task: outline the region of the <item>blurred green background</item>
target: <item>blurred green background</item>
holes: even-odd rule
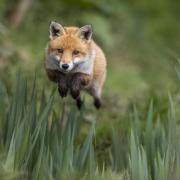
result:
[[[133,104],[139,105],[142,108],[146,108],[146,103],[153,95],[154,99],[160,99],[163,103],[161,109],[165,108],[165,103],[168,91],[178,94],[179,86],[179,82],[176,70],[178,63],[180,43],[180,23],[178,22],[180,18],[180,1],[176,0],[154,0],[150,1],[146,0],[99,0],[95,1],[91,0],[54,0],[50,1],[46,0],[0,0],[0,80],[5,84],[11,94],[13,90],[12,86],[18,72],[21,68],[21,74],[27,78],[30,84],[36,72],[39,89],[43,88],[48,91],[50,86],[54,86],[48,79],[44,70],[44,51],[48,38],[48,30],[50,21],[55,20],[66,26],[72,25],[77,26],[81,26],[85,24],[93,24],[94,38],[104,50],[107,57],[108,65],[108,73],[103,95],[104,107],[99,113],[103,119],[122,119],[126,117]],[[91,110],[91,104],[89,103],[87,108]],[[107,108],[111,108],[111,112],[107,113]],[[57,96],[58,101],[62,100]]]
[[[108,74],[103,93],[103,106],[101,110],[97,111],[92,104],[92,100],[89,96],[84,94],[85,106],[83,113],[83,120],[90,122],[96,121],[96,141],[95,149],[98,160],[106,164],[106,161],[110,162],[109,151],[112,146],[112,126],[117,127],[118,141],[117,152],[119,152],[119,161],[122,167],[126,169],[127,159],[122,156],[127,155],[128,140],[130,133],[133,107],[137,107],[141,121],[140,122],[143,128],[146,121],[146,115],[151,99],[155,111],[149,111],[151,123],[147,124],[147,143],[152,140],[150,135],[159,137],[158,131],[153,134],[153,124],[160,116],[162,123],[168,119],[169,105],[169,95],[171,95],[174,103],[173,110],[176,114],[177,118],[177,125],[179,124],[180,110],[179,106],[180,100],[179,86],[180,78],[180,25],[179,21],[180,17],[180,0],[95,0],[31,0],[0,0],[0,88],[1,86],[0,96],[3,100],[4,104],[0,104],[0,115],[6,113],[10,105],[8,97],[12,96],[15,90],[15,82],[18,73],[27,80],[28,88],[27,87],[28,94],[33,88],[33,81],[36,75],[37,106],[39,106],[41,99],[41,91],[45,90],[45,96],[50,94],[52,89],[56,87],[53,83],[49,81],[46,75],[44,67],[44,50],[48,41],[50,20],[55,20],[65,26],[82,26],[86,24],[92,24],[93,28],[93,38],[103,49],[106,55],[108,65],[107,70]],[[53,105],[53,117],[58,117],[61,112],[63,102],[56,90],[55,97],[55,101]],[[79,139],[77,145],[82,144],[84,135],[88,134],[89,126],[84,125]],[[71,98],[67,98],[67,110],[76,104]],[[159,147],[152,139],[154,147],[158,149],[161,144],[160,140]],[[166,137],[163,133],[164,144],[166,144]],[[4,96],[5,89],[7,89],[8,96]],[[4,146],[0,142],[0,149]],[[4,127],[0,125],[0,129]],[[176,128],[172,127],[172,131]],[[171,138],[167,143],[171,142]],[[154,161],[153,156],[151,160]]]
[[[54,0],[50,1],[46,0],[0,0],[0,80],[7,86],[9,94],[13,92],[13,85],[18,71],[20,70],[22,75],[28,79],[30,86],[36,72],[39,89],[44,89],[48,92],[51,86],[56,86],[49,81],[44,71],[44,50],[47,44],[48,36],[49,24],[51,20],[55,20],[66,26],[72,25],[77,26],[81,26],[85,24],[92,24],[94,33],[94,38],[104,50],[107,57],[108,67],[108,73],[103,95],[104,108],[99,112],[94,114],[100,119],[111,123],[110,118],[124,123],[124,119],[126,119],[133,104],[139,105],[142,109],[146,108],[147,103],[152,97],[163,105],[158,108],[163,111],[166,107],[167,93],[170,92],[178,96],[179,82],[176,70],[178,63],[180,43],[180,24],[178,21],[180,18],[180,1],[162,0],[155,1],[141,0],[99,0],[95,1],[89,0],[80,0],[76,1],[70,0]],[[88,111],[96,112],[88,99],[86,95]],[[61,99],[57,96],[57,100],[61,105]],[[110,108],[110,111],[106,111]]]

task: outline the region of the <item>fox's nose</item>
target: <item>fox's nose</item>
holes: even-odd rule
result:
[[[69,67],[69,65],[67,64],[63,64],[62,67],[64,70],[68,69]]]

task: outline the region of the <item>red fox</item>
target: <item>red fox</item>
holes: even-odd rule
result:
[[[58,89],[61,97],[66,97],[69,90],[71,95],[76,101],[76,103],[79,109],[81,108],[82,102],[80,95],[80,90],[86,90],[89,94],[93,96],[94,100],[94,105],[98,110],[101,106],[101,97],[103,85],[105,81],[106,75],[106,59],[104,54],[100,47],[92,40],[92,29],[91,25],[86,25],[80,28],[76,27],[64,27],[60,24],[54,21],[51,21],[49,29],[49,40],[48,45],[45,51],[45,66],[47,74],[50,80],[56,82],[58,85]]]

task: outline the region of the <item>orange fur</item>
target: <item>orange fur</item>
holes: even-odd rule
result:
[[[72,74],[78,72],[78,73],[82,73],[82,75],[84,79],[84,86],[83,88],[87,90],[94,98],[98,98],[100,99],[103,86],[106,76],[106,59],[103,52],[99,46],[90,38],[91,39],[82,39],[80,35],[80,33],[81,29],[77,27],[64,27],[64,28],[60,35],[58,36],[53,37],[51,36],[49,40],[48,46],[46,50],[46,55],[45,64],[47,64],[48,59],[48,55],[53,54],[54,54],[61,63],[63,63],[67,64],[72,63],[72,61],[76,59],[77,61],[82,60],[85,65],[84,61],[89,61],[90,66],[92,66],[92,71],[90,67],[82,66],[82,72],[80,67],[77,72],[75,68],[74,66],[70,72],[69,70],[68,74]],[[61,51],[63,48],[63,52],[59,52],[59,48]],[[77,52],[78,50],[78,54],[75,54],[75,50]],[[46,67],[48,73],[48,68],[46,65]],[[86,74],[86,69],[88,69],[87,73]]]

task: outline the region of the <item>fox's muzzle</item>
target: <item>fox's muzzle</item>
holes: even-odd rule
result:
[[[63,72],[68,72],[72,70],[74,66],[72,62],[68,63],[64,63],[60,61],[59,65],[61,70],[65,71]]]

